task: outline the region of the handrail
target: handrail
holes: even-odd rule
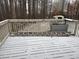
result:
[[[8,20],[5,20],[0,22],[0,26],[2,26],[6,24],[7,22],[8,24]]]
[[[10,23],[11,22],[44,22],[42,21],[47,22],[55,21],[55,19],[8,19]]]

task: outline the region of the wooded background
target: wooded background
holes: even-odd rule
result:
[[[66,17],[70,18],[79,19],[79,1],[77,0],[0,0],[0,21],[7,19],[42,19],[53,18],[54,15],[60,15],[58,14],[63,15]]]

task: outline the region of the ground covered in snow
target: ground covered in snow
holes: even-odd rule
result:
[[[8,37],[8,38],[2,47],[0,47],[0,59],[79,59],[79,38],[77,37]]]

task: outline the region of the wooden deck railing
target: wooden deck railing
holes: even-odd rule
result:
[[[0,45],[1,45],[9,34],[8,24],[8,20],[6,20],[1,22],[0,23]]]
[[[36,33],[34,32],[38,33],[36,32],[41,33],[39,32],[43,33],[41,32],[46,32],[50,31],[50,21],[46,21],[42,19],[38,20],[39,19],[34,20],[36,19],[33,20],[29,19],[30,20],[26,19],[11,19],[10,18],[9,23],[10,34],[21,34],[21,35],[25,33]]]
[[[55,36],[53,35],[58,36],[66,35],[60,32],[59,33],[53,32],[52,33],[50,26],[51,28],[51,25],[54,21],[54,19],[7,19],[7,20],[0,22],[0,42],[4,40],[3,39],[10,33],[10,35],[16,35],[14,36],[18,35],[23,36],[21,35],[29,36],[30,35],[35,36],[39,35],[37,36],[41,35],[40,36],[46,35],[44,36],[51,36],[49,35]],[[78,31],[79,29],[79,28],[77,29]],[[79,34],[78,33],[78,35],[79,35]]]
[[[15,35],[25,36],[23,35],[28,36],[65,36],[66,34],[66,32],[55,32],[51,30],[51,25],[54,21],[55,24],[55,20],[53,19],[8,19],[9,21],[9,27],[10,31],[9,29],[11,35],[13,36],[13,35],[17,36]],[[67,34],[68,34],[68,33],[67,32]]]

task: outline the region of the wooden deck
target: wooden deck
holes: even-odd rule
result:
[[[79,38],[77,37],[8,37],[8,38],[4,44],[0,49],[0,59],[79,59]]]

